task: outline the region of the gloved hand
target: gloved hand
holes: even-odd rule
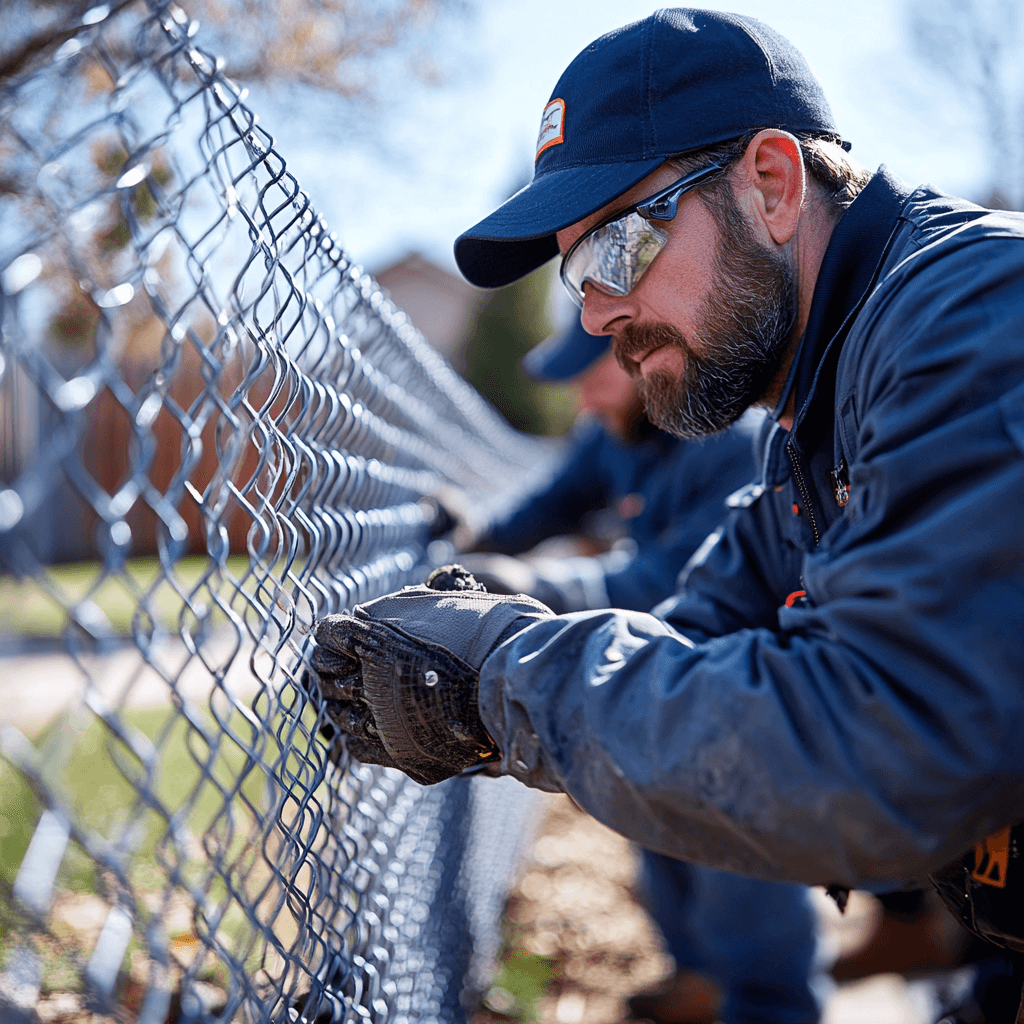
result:
[[[349,753],[363,762],[399,768],[419,783],[437,783],[472,766],[500,759],[500,752],[484,727],[478,711],[479,668],[494,648],[536,621],[553,616],[542,603],[523,596],[513,598],[489,594],[461,567],[446,567],[433,573],[425,586],[413,586],[356,607],[351,614],[326,616],[315,625],[311,665],[331,720],[345,735]]]
[[[489,593],[508,595],[525,594],[544,600],[536,593],[537,574],[533,567],[523,559],[498,553],[482,552],[470,552],[459,555],[460,562]],[[544,601],[549,607],[551,603]]]

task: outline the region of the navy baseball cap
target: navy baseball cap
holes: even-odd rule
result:
[[[578,316],[568,328],[550,336],[529,350],[522,360],[521,365],[526,374],[540,381],[555,383],[566,382],[584,372],[610,351],[612,339],[610,335],[595,336],[585,332]]]
[[[671,156],[714,145],[766,127],[839,136],[825,95],[802,55],[786,39],[765,24],[746,16],[694,9],[666,9],[600,37],[577,56],[560,78],[542,115],[533,181],[455,241],[455,260],[466,279],[481,287],[501,287],[523,276],[558,254],[556,232],[585,218],[637,184]]]

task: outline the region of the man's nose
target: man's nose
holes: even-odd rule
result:
[[[612,295],[601,290],[588,281],[583,284],[584,300],[581,316],[581,323],[585,331],[593,335],[613,334],[633,317],[629,296]]]

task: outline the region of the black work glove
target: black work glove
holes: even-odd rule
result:
[[[554,614],[540,602],[523,596],[509,597],[487,593],[460,567],[446,567],[433,573],[425,586],[413,586],[356,607],[351,614],[327,616],[316,624],[310,665],[319,684],[328,717],[346,736],[347,750],[360,761],[399,768],[416,781],[425,784],[440,782],[472,766],[500,759],[500,752],[482,724],[478,708],[479,667],[494,648],[534,622]]]

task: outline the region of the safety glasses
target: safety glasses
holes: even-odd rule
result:
[[[678,202],[682,196],[721,169],[724,165],[712,164],[682,177],[661,191],[624,211],[617,212],[581,236],[563,257],[560,270],[561,280],[576,305],[582,308],[584,299],[583,284],[589,281],[602,291],[617,295],[628,295],[668,241],[668,233],[654,222],[672,220],[676,215]]]

